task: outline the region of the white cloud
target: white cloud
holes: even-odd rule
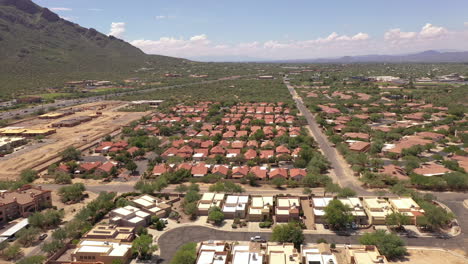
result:
[[[429,23],[427,23],[422,29],[419,35],[423,38],[437,38],[447,34],[448,32],[448,30],[442,27],[438,27],[433,25]]]
[[[115,37],[122,37],[126,30],[126,23],[124,22],[112,22],[111,25],[110,31],[108,35],[111,35]]]
[[[171,19],[175,18],[176,17],[172,15],[159,15],[155,17],[157,21],[158,20]]]
[[[55,12],[60,11],[72,11],[72,10],[71,8],[61,7],[52,7],[54,8],[50,8],[50,10]]]

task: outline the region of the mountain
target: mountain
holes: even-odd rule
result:
[[[352,56],[346,56],[338,58],[307,59],[289,60],[280,60],[274,62],[289,63],[379,63],[383,62],[392,63],[464,63],[468,62],[468,51],[441,51],[429,50],[418,53],[397,55],[374,55]]]
[[[139,49],[120,39],[105,35],[91,28],[85,28],[61,18],[47,8],[43,8],[28,0],[0,0],[0,95],[4,95],[3,92],[41,87],[45,85],[58,85],[64,80],[102,78],[106,79],[115,77],[121,74],[129,74],[140,68],[158,68],[177,65],[187,61],[180,59],[155,55],[147,55]]]

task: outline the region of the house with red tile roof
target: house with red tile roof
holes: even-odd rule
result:
[[[229,167],[225,165],[215,165],[213,168],[211,173],[219,175],[225,178],[229,175],[229,171],[230,171]]]
[[[177,166],[177,170],[185,169],[186,170],[191,171],[193,166],[193,165],[189,163],[182,163]]]
[[[104,173],[109,174],[111,173],[113,168],[116,167],[116,164],[112,162],[107,162],[103,164],[94,170],[96,171],[94,172],[102,174]]]
[[[424,131],[422,132],[417,133],[414,135],[425,139],[429,139],[437,141],[441,140],[446,137],[445,136],[445,135],[439,133]]]
[[[354,141],[356,142],[352,142],[349,147],[350,150],[358,152],[367,152],[370,148],[371,144],[368,142],[358,141]]]
[[[428,163],[430,164],[422,164],[420,168],[417,168],[413,170],[414,173],[425,176],[429,177],[432,176],[441,176],[451,172],[452,171],[448,169],[441,165],[433,163]]]
[[[282,145],[281,145],[277,147],[276,146],[275,152],[276,150],[276,155],[280,156],[281,155],[289,155],[291,153],[290,150],[286,147]]]
[[[271,158],[275,156],[274,150],[261,150],[260,153],[260,158],[263,159],[267,159]]]
[[[258,142],[255,140],[249,140],[246,145],[247,147],[252,148],[258,148]]]
[[[161,156],[162,157],[166,159],[170,157],[176,156],[178,153],[178,149],[173,147],[172,147],[170,148],[169,148],[162,153]]]
[[[127,148],[127,152],[133,156],[135,152],[139,150],[141,148],[139,148],[135,146],[133,147],[132,147],[128,149]]]
[[[68,167],[65,163],[61,163],[56,169],[58,171],[64,172],[66,173],[70,173],[70,170],[69,165]]]
[[[344,134],[343,133],[343,137],[349,139],[355,139],[368,140],[370,139],[370,135],[365,133],[348,132]]]
[[[88,172],[94,170],[103,164],[101,163],[103,162],[83,162],[78,165],[78,170],[82,173]]]
[[[288,170],[284,168],[273,168],[275,169],[271,169],[269,173],[269,178],[271,179],[278,178],[282,178],[287,179],[288,177]]]
[[[229,158],[233,158],[239,156],[241,153],[241,149],[227,149],[226,152],[226,157]]]
[[[305,169],[297,168],[293,168],[289,170],[289,174],[290,178],[295,180],[297,181],[301,181],[305,176],[306,178],[307,173]]]
[[[248,160],[252,160],[256,158],[257,156],[257,152],[253,149],[248,149],[244,154],[245,159]]]
[[[205,148],[198,148],[200,149],[195,149],[194,152],[193,157],[192,155],[193,160],[199,161],[204,160],[208,157],[209,153],[209,150]]]
[[[274,147],[274,142],[270,140],[267,140],[262,142],[260,147],[262,148],[269,147]]]
[[[215,155],[224,155],[226,152],[226,150],[220,146],[218,146],[220,145],[216,146],[212,148],[211,147],[210,154]]]
[[[193,177],[202,177],[207,175],[209,171],[209,166],[204,163],[200,163],[194,166],[193,165],[191,172]]]
[[[240,179],[246,177],[249,172],[249,167],[247,166],[236,166],[238,167],[233,167],[232,172],[232,173],[231,177],[235,179]]]
[[[176,148],[178,148],[184,145],[185,145],[186,141],[185,143],[185,140],[181,139],[177,140],[172,141],[171,145]]]
[[[249,173],[253,174],[254,175],[259,179],[262,180],[267,179],[268,175],[268,170],[266,167],[256,166],[255,166],[250,168]]]
[[[162,174],[170,171],[170,168],[165,164],[158,164],[154,166],[153,171],[153,175],[156,176],[161,176]]]
[[[245,147],[245,143],[246,142],[237,140],[231,143],[231,148],[237,149],[241,149]]]
[[[384,167],[378,171],[380,174],[385,175],[392,177],[395,177],[400,180],[408,180],[409,178],[405,170],[402,168],[393,164],[389,164],[389,165],[382,166]]]
[[[220,146],[224,148],[226,148],[230,146],[230,142],[226,140],[221,140],[218,144],[218,146]]]
[[[209,148],[213,146],[214,144],[215,143],[211,140],[207,140],[202,142],[201,141],[200,147],[203,148]]]

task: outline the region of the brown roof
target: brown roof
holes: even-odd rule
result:
[[[443,175],[452,171],[448,169],[441,165],[433,163],[430,164],[424,164],[419,168],[414,169],[414,173],[419,174],[425,176],[434,176]]]
[[[370,144],[369,142],[357,141],[353,143],[352,143],[349,148],[350,150],[355,151],[361,152],[365,152],[370,148]]]
[[[393,177],[395,177],[401,180],[407,180],[408,178],[408,176],[404,169],[398,166],[392,164],[388,164],[390,165],[383,166],[383,168],[379,170],[379,173]]]
[[[256,167],[252,167],[249,172],[255,175],[257,178],[264,179],[267,177],[268,170],[266,168],[264,169],[258,166],[254,166]]]

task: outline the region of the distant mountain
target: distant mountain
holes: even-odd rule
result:
[[[74,78],[78,79],[89,78],[96,78],[109,75],[113,76],[124,73],[129,73],[142,67],[151,68],[157,68],[179,64],[185,60],[155,55],[147,55],[139,49],[120,39],[102,34],[94,29],[85,28],[61,18],[47,8],[43,8],[28,0],[0,0],[0,93],[23,88],[38,87],[58,83],[63,79]]]
[[[289,60],[279,60],[274,62],[289,63],[377,63],[381,62],[394,63],[463,63],[468,62],[468,51],[446,51],[448,52],[441,51],[429,50],[423,52],[411,54],[397,55],[374,55],[352,56],[346,56],[338,58],[307,59]]]
[[[269,61],[268,59],[264,59],[251,57],[247,56],[201,56],[197,57],[193,57],[187,58],[194,61],[205,62],[265,62]]]

